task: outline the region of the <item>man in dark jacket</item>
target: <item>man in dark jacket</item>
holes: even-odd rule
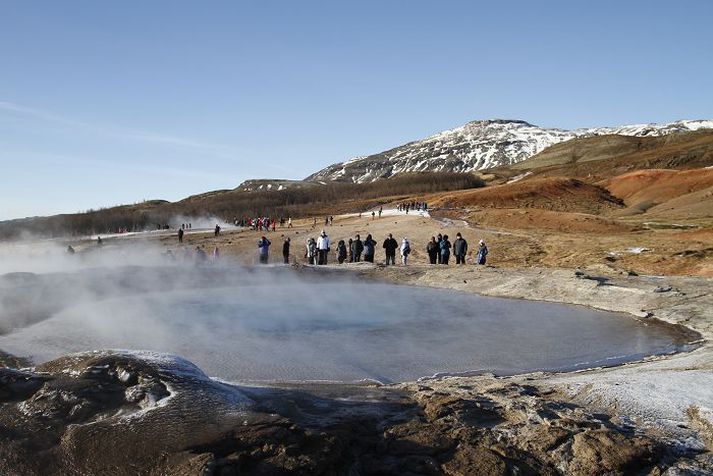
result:
[[[437,256],[437,264],[441,264],[441,249],[442,235],[439,233],[436,238],[436,242],[438,251]]]
[[[283,254],[284,264],[289,264],[290,244],[290,239],[291,238],[287,237],[284,242],[283,245]]]
[[[360,262],[364,248],[364,246],[359,234],[357,234],[355,239],[352,243],[352,249],[354,262]]]
[[[468,247],[466,240],[462,238],[461,233],[457,233],[456,238],[453,244],[453,249],[456,259],[456,264],[465,264],[465,259]]]
[[[395,265],[395,254],[396,250],[399,246],[397,241],[392,237],[392,234],[389,234],[387,239],[383,242],[383,248],[385,249],[386,259],[386,265],[390,264]]]

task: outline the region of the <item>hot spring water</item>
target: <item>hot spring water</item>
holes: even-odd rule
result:
[[[209,375],[232,381],[307,380],[350,381],[372,379],[384,382],[406,381],[441,373],[488,372],[511,374],[539,370],[568,370],[631,361],[647,355],[676,351],[678,345],[672,332],[659,326],[650,326],[625,316],[566,305],[483,297],[453,291],[365,282],[330,276],[301,276],[282,270],[250,272],[241,269],[203,270],[168,267],[163,269],[85,270],[67,279],[54,279],[52,288],[67,286],[53,311],[31,322],[15,324],[0,337],[0,350],[40,362],[73,352],[97,349],[142,349],[178,354],[202,368]],[[14,292],[43,292],[47,278],[36,276],[14,288]],[[5,303],[3,320],[15,312]]]

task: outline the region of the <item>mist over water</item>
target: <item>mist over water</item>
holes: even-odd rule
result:
[[[451,291],[359,281],[331,273],[298,273],[286,268],[244,268],[232,263],[200,267],[166,260],[157,249],[146,248],[136,254],[109,250],[88,258],[79,267],[77,257],[56,256],[40,274],[38,266],[28,266],[35,274],[6,273],[0,279],[0,350],[40,362],[73,352],[110,348],[159,351],[179,355],[197,364],[209,375],[232,381],[307,380],[355,381],[368,378],[384,382],[411,380],[440,373],[485,372],[508,374],[537,370],[573,369],[620,362],[678,349],[673,335],[663,328],[645,325],[632,318],[572,306],[483,297]],[[65,263],[67,271],[55,271]],[[125,265],[141,261],[143,265]]]

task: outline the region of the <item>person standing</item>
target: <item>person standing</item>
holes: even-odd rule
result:
[[[448,239],[448,235],[444,235],[442,239],[440,244],[440,248],[441,264],[448,265],[450,255],[450,251],[452,246]]]
[[[272,243],[264,236],[262,236],[258,243],[259,255],[259,262],[262,264],[267,264],[269,257],[269,247]]]
[[[283,245],[282,253],[283,255],[284,264],[289,264],[290,244],[290,238],[288,237],[284,240]]]
[[[393,238],[392,234],[388,234],[388,238],[384,242],[382,246],[385,250],[386,258],[386,263],[387,267],[390,264],[395,265],[395,256],[396,250],[399,246],[397,241]]]
[[[307,250],[305,255],[308,259],[308,263],[312,265],[317,265],[317,257],[318,255],[316,242],[313,238],[309,238],[306,246]]]
[[[438,255],[440,250],[439,249],[438,244],[435,237],[432,237],[428,243],[426,249],[429,259],[430,264],[436,264]]]
[[[348,257],[348,262],[350,263],[354,262],[354,252],[353,239],[349,238],[347,245]]]
[[[219,224],[216,224],[214,231],[214,235],[215,237],[219,236],[221,230],[221,226],[220,228]]]
[[[182,243],[183,241],[184,231],[183,227],[178,230],[178,239],[179,243]]]
[[[340,240],[338,243],[337,248],[337,259],[339,264],[343,264],[347,257],[347,249],[344,240]]]
[[[374,263],[375,247],[377,243],[374,239],[373,241],[371,234],[368,234],[366,238],[363,243],[364,255],[364,261]]]
[[[292,222],[292,218],[290,216],[288,219],[288,228],[292,228],[293,226]]]
[[[437,264],[441,264],[441,243],[443,239],[441,234],[439,233],[437,236],[436,241],[438,253],[437,251]]]
[[[456,264],[465,264],[465,259],[468,247],[467,240],[463,239],[461,233],[457,233],[456,238],[453,244],[453,249],[456,259]]]
[[[479,244],[479,249],[477,255],[477,264],[481,265],[485,265],[486,263],[486,258],[488,253],[488,249],[484,241],[480,239]]]
[[[328,236],[323,229],[317,241],[318,259],[318,265],[327,265],[328,253],[330,249],[330,241]]]
[[[411,251],[410,247],[410,243],[406,237],[404,237],[401,244],[400,248],[400,252],[402,261],[402,263],[405,267],[407,265],[408,255],[409,257]]]
[[[364,250],[364,245],[361,239],[359,234],[357,234],[355,239],[352,244],[353,248],[354,262],[360,262],[362,257],[362,254]]]

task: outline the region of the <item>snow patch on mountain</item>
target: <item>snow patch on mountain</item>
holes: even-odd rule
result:
[[[461,127],[441,132],[419,141],[415,141],[374,155],[355,157],[345,162],[332,165],[307,177],[306,181],[339,181],[360,183],[369,182],[401,173],[427,171],[468,172],[517,163],[528,158],[557,143],[580,137],[614,134],[632,136],[659,136],[667,134],[713,128],[713,120],[685,120],[664,124],[641,124],[612,127],[585,128],[573,130],[539,127],[520,120],[482,120],[470,122]]]

